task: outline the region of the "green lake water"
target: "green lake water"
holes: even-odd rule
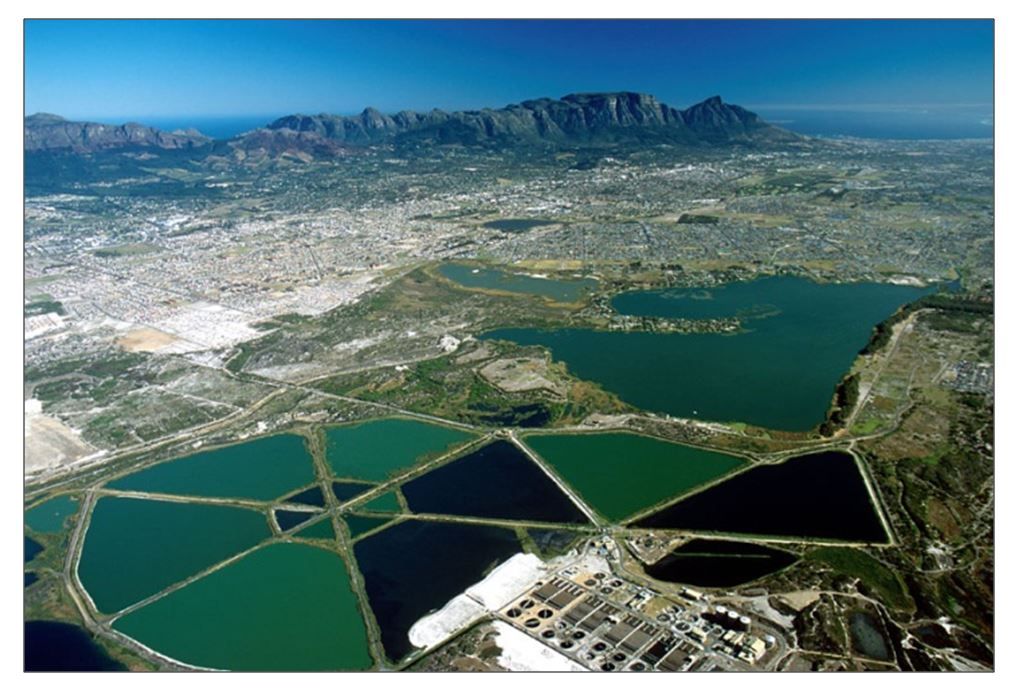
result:
[[[381,517],[354,515],[345,515],[343,520],[347,523],[352,539],[364,534],[389,522],[391,517]]]
[[[482,338],[510,340],[525,345],[543,344],[578,377],[597,382],[630,403],[644,409],[678,416],[719,421],[739,421],[781,430],[807,430],[823,421],[835,387],[869,339],[872,328],[902,305],[934,290],[875,283],[819,284],[797,277],[773,277],[709,288],[644,291],[622,294],[614,299],[613,306],[623,314],[697,319],[742,316],[744,331],[737,334],[679,334],[632,332],[604,332],[582,329],[501,329],[485,333]]]
[[[512,292],[539,295],[558,302],[572,303],[577,301],[598,285],[596,280],[585,278],[565,280],[544,278],[494,269],[476,267],[453,263],[447,263],[439,266],[438,270],[446,278],[468,288],[482,288]]]
[[[324,520],[320,520],[301,530],[294,534],[298,537],[313,539],[335,540],[335,534],[333,529],[332,522],[328,516]]]
[[[80,580],[101,612],[112,613],[154,594],[165,588],[252,546],[271,534],[265,515],[257,512],[234,507],[154,501],[103,496],[96,504],[86,536],[78,569]]]
[[[113,481],[107,485],[114,489],[212,497],[231,497],[270,500],[282,496],[290,490],[311,483],[314,479],[313,462],[302,437],[292,434],[282,434],[258,439],[212,450],[165,462]]]
[[[336,553],[301,544],[271,544],[147,606],[118,619],[113,625],[117,630],[176,660],[203,667],[244,671],[305,671],[364,670],[374,665],[368,649],[366,630],[342,559]]]
[[[326,430],[326,454],[328,463],[337,477],[373,481],[384,481],[390,476],[419,462],[439,455],[451,447],[471,439],[471,435],[461,431],[408,419],[391,418],[372,421],[351,426],[335,427]]]
[[[390,492],[379,496],[357,507],[358,510],[362,511],[386,513],[398,513],[403,511],[395,492]]]
[[[24,515],[25,523],[31,530],[43,533],[55,533],[61,530],[66,519],[77,511],[79,502],[65,495],[50,499],[26,511]]]
[[[618,521],[640,510],[704,484],[745,464],[744,459],[724,454],[671,443],[639,435],[624,433],[586,433],[588,434],[531,435],[524,438],[524,443],[536,452],[595,510],[611,521]]]

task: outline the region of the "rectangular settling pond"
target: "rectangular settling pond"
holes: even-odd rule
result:
[[[789,552],[750,543],[704,539],[693,539],[652,565],[643,568],[649,576],[662,581],[712,588],[725,588],[747,583],[787,567],[796,562],[797,556]]]
[[[535,464],[516,446],[505,440],[497,440],[406,483],[401,488],[411,512],[556,523],[587,523],[586,516],[546,473]]]
[[[113,628],[174,659],[194,666],[241,671],[307,671],[362,670],[374,665],[368,649],[367,634],[343,559],[336,553],[311,546],[293,543],[268,545],[195,582],[115,621]]]
[[[101,612],[113,613],[154,594],[250,547],[270,536],[270,529],[264,514],[241,508],[203,504],[154,501],[103,496],[96,504],[85,539],[78,568],[80,581]]]
[[[269,500],[277,498],[291,490],[311,483],[314,479],[313,462],[302,437],[292,434],[282,434],[258,439],[203,452],[155,465],[109,483],[107,487],[123,490],[209,497],[242,498]]]
[[[741,458],[663,441],[641,435],[621,433],[549,434],[527,435],[523,442],[533,450],[598,513],[611,521],[619,521],[641,510],[693,489],[743,466],[746,462]]]
[[[701,530],[731,533],[833,539],[885,544],[888,538],[854,459],[849,453],[830,451],[790,458],[779,464],[761,465],[637,521],[633,525],[641,528]]]
[[[414,650],[407,633],[418,619],[443,605],[468,587],[481,580],[486,572],[520,550],[520,545],[513,530],[492,526],[407,520],[358,541],[354,546],[355,555],[365,582],[365,587],[373,613],[380,629],[382,643],[388,658],[395,662]]]
[[[336,477],[370,481],[382,481],[402,470],[440,455],[449,449],[470,440],[473,436],[463,431],[409,419],[391,418],[370,421],[353,425],[328,428],[326,432],[326,450],[327,460]]]

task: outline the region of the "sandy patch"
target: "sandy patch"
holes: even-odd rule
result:
[[[175,336],[152,328],[144,327],[128,332],[116,340],[117,345],[130,352],[154,352],[177,341]]]
[[[38,400],[30,399],[25,402],[25,445],[24,474],[29,476],[66,466],[97,451],[81,439],[75,431],[54,418],[43,414]]]
[[[565,386],[552,380],[548,372],[549,363],[539,358],[509,358],[496,360],[486,365],[479,370],[480,374],[493,385],[507,392],[519,392],[539,390],[545,390],[560,396],[565,396],[566,390]]]
[[[786,603],[792,608],[798,611],[802,610],[819,599],[821,594],[816,591],[805,590],[785,593],[778,596],[780,600]]]
[[[517,630],[507,623],[498,620],[493,625],[497,632],[495,642],[501,650],[498,660],[500,666],[511,671],[530,671],[547,672],[570,671],[585,671],[585,668],[537,640]]]
[[[454,360],[458,364],[465,364],[484,360],[492,356],[494,352],[489,344],[485,342],[479,342],[473,341],[474,345],[472,349],[468,350],[461,349],[462,353]],[[467,342],[471,338],[469,337],[463,341]]]

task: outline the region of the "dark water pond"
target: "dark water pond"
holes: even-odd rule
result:
[[[547,220],[523,218],[512,218],[508,219],[500,219],[489,221],[483,224],[483,227],[495,230],[514,232],[525,232],[533,228],[548,225],[553,225],[558,222]]]
[[[471,418],[485,425],[504,427],[537,428],[545,426],[552,417],[552,413],[547,405],[540,403],[534,404],[523,404],[506,408],[478,404],[468,409]]]
[[[794,457],[780,464],[759,466],[637,521],[633,525],[645,528],[670,528],[766,535],[811,537],[884,543],[887,537],[853,457],[846,453],[833,451]]]
[[[498,440],[468,455],[403,484],[402,491],[412,512],[563,523],[586,523],[586,517],[555,483],[516,446],[506,440]]]
[[[91,636],[80,627],[66,623],[50,621],[35,620],[24,622],[25,671],[122,671],[126,669],[123,665],[109,657],[93,640]]]
[[[711,588],[728,587],[746,583],[789,566],[797,560],[797,556],[788,552],[750,543],[704,539],[693,539],[657,562],[645,568],[646,573],[653,578],[663,581]]]
[[[354,545],[354,552],[363,577],[368,598],[381,632],[381,640],[387,656],[395,662],[412,651],[413,647],[408,638],[409,629],[421,617],[441,607],[452,598],[481,579],[488,570],[522,550],[513,530],[490,526],[408,520],[361,540]]]
[[[290,503],[303,504],[321,507],[325,507],[325,499],[320,487],[316,485],[288,497],[284,499],[283,503]]]
[[[27,536],[24,536],[24,563],[30,562],[44,550],[44,547],[39,543],[33,539]]]
[[[850,617],[850,631],[853,648],[867,657],[879,660],[891,660],[892,656],[882,631],[882,625],[870,615],[864,612],[856,611]]]
[[[279,526],[281,531],[286,531],[316,517],[316,513],[277,509],[274,512],[276,521]]]
[[[37,582],[39,579],[38,575],[34,572],[24,572],[24,588],[26,588]]]
[[[374,487],[371,483],[343,482],[337,481],[332,483],[332,491],[337,501],[342,503],[359,495]]]

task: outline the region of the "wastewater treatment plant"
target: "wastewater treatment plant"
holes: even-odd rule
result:
[[[265,55],[364,46],[366,60],[384,60],[361,37],[391,32],[384,44],[405,51],[422,40],[468,53],[538,43],[565,61],[600,61],[590,45],[616,46],[603,75],[611,89],[622,67],[653,76],[630,32],[664,61],[707,29],[696,22],[465,22],[446,34],[430,22],[28,22],[24,138],[24,633],[26,670],[433,672],[981,671],[994,669],[994,378],[995,346],[994,141],[975,111],[935,127],[933,113],[908,124],[861,114],[783,113],[736,105],[692,83],[691,48],[656,95],[627,91],[533,93],[528,84],[489,99],[420,80],[429,102],[415,105],[403,86],[381,93],[384,69],[353,90],[330,82],[296,103],[266,105],[264,120],[82,119],[32,93],[46,64],[62,64],[54,79],[102,94],[94,52],[137,46],[121,63],[144,71],[146,54],[220,38],[215,54],[265,85],[248,96],[277,95],[326,74],[343,79],[362,56],[305,70],[256,69]],[[713,61],[740,55],[740,70],[761,70],[733,27],[720,21],[711,40]],[[769,23],[770,30],[838,47],[840,22]],[[892,27],[871,43],[907,51],[925,27],[875,21],[853,31]],[[755,104],[750,82],[775,89],[757,102],[783,103],[782,80],[762,75],[725,86],[740,103]],[[958,35],[984,36],[981,23],[936,34],[940,51]],[[400,71],[432,64],[423,48],[399,63]],[[773,50],[788,56],[805,45],[791,38]],[[177,73],[159,69],[161,88],[172,90]],[[216,56],[194,74],[226,69]],[[81,56],[53,60],[73,44]],[[880,77],[897,75],[894,55]],[[585,62],[565,76],[596,71]],[[216,102],[188,97],[189,109]]]

